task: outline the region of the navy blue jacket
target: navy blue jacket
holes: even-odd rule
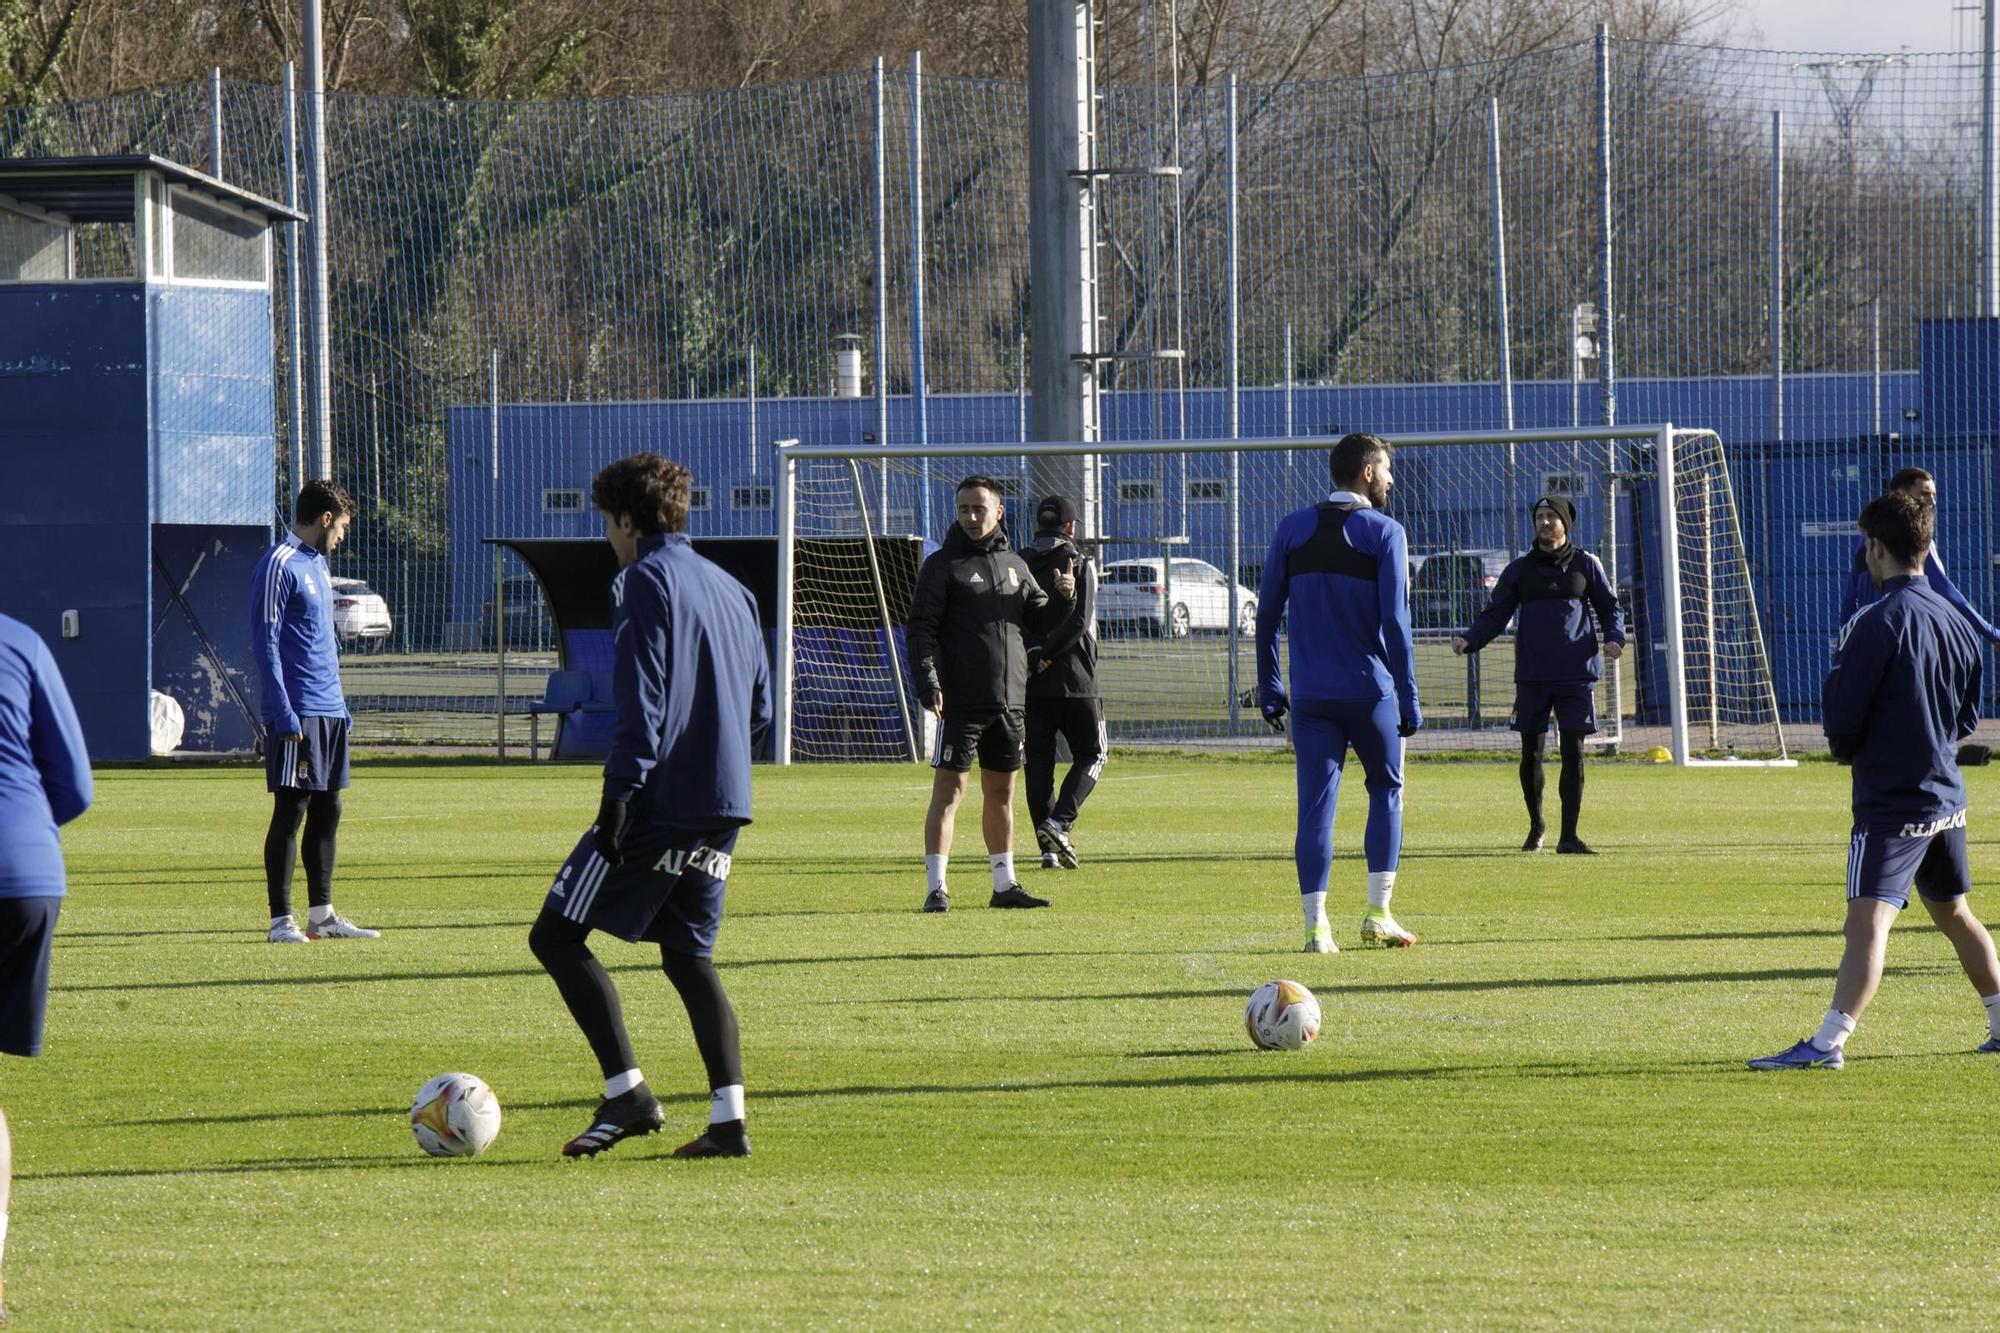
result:
[[[636,562],[620,571],[612,584],[614,631],[613,692],[617,710],[617,732],[605,766],[604,795],[631,802],[632,815],[677,828],[708,829],[751,822],[751,754],[773,722],[767,658],[754,596],[730,575],[694,551],[685,533],[642,537]]]
[[[91,803],[94,788],[80,723],[61,677],[43,640],[29,626],[0,614],[0,898],[62,896],[67,884],[57,828],[79,816]]]
[[[1488,605],[1465,632],[1468,652],[1477,651],[1503,632],[1518,614],[1514,677],[1517,683],[1560,684],[1597,682],[1601,674],[1599,626],[1605,641],[1622,644],[1626,641],[1621,608],[1597,557],[1567,544],[1558,552],[1545,552],[1538,546],[1509,564],[1498,579]]]
[[[2000,644],[2000,630],[1983,618],[1946,574],[1933,544],[1926,556],[1924,571],[1933,591],[1956,609],[1979,635],[1996,644]],[[1865,538],[1855,549],[1845,581],[1841,618],[1843,622],[1850,620],[1857,611],[1875,602],[1882,594],[1874,584],[1866,566],[1864,555]]]
[[[1880,598],[1847,622],[1822,694],[1823,726],[1835,759],[1852,764],[1852,807],[1856,825],[1899,825],[1932,821],[1966,808],[1966,790],[1956,760],[1956,743],[1975,729],[1982,669],[1979,645],[1965,620],[1919,576],[1899,576],[1882,585]]]
[[[281,735],[301,732],[301,716],[349,717],[341,687],[336,635],[333,624],[333,594],[326,557],[314,547],[288,532],[257,564],[251,582],[252,653],[260,685],[262,719],[268,728]]]
[[[1286,625],[1290,648],[1290,700],[1308,702],[1398,699],[1399,720],[1408,728],[1421,723],[1408,610],[1409,577],[1406,533],[1401,525],[1353,494],[1337,491],[1324,503],[1288,514],[1275,531],[1263,568],[1257,610],[1258,703],[1263,709],[1288,700],[1280,675],[1277,638],[1281,621]]]

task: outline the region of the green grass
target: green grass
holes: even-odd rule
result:
[[[741,842],[718,959],[742,1019],[756,1156],[746,1162],[674,1163],[663,1155],[705,1118],[705,1085],[678,1005],[648,949],[604,942],[650,1082],[668,1099],[669,1132],[580,1165],[555,1159],[596,1105],[597,1071],[524,939],[545,885],[596,804],[589,769],[364,762],[349,795],[337,901],[382,941],[267,947],[258,855],[266,798],[255,770],[141,770],[101,774],[97,807],[67,838],[73,881],[57,945],[48,1055],[0,1067],[17,1159],[6,1287],[17,1328],[847,1326],[1966,1327],[2000,1307],[1993,1126],[2000,1062],[1966,1054],[1983,1036],[1977,1003],[1936,932],[1909,920],[1891,942],[1890,974],[1839,1075],[1751,1075],[1740,1062],[1796,1040],[1824,1011],[1837,952],[1845,846],[1845,772],[1593,767],[1586,830],[1601,858],[1525,857],[1511,766],[1419,762],[1411,772],[1399,915],[1423,940],[1408,952],[1358,949],[1360,791],[1343,804],[1333,898],[1342,955],[1301,956],[1285,762],[1118,753],[1079,833],[1084,871],[1027,876],[1058,901],[1047,913],[988,913],[973,820],[961,830],[954,913],[920,916],[919,822],[928,773],[887,767],[759,772],[759,821]],[[506,1104],[504,1131],[485,1159],[433,1162],[414,1148],[403,1108],[426,1076],[458,1067],[482,1074]],[[1310,984],[1325,1008],[1321,1040],[1296,1055],[1251,1051],[1239,1015],[1251,987],[1279,974]],[[2000,870],[1991,836],[1974,825],[1975,878]]]

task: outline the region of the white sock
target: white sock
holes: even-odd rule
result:
[[[989,863],[992,872],[994,892],[999,893],[1015,883],[1012,852],[989,853]]]
[[[743,1086],[739,1084],[726,1086],[712,1091],[710,1121],[711,1125],[743,1120],[745,1103]]]
[[[321,924],[335,916],[334,907],[330,903],[322,906],[310,906],[309,911],[309,923],[316,925]]]
[[[1838,1050],[1855,1029],[1855,1020],[1836,1008],[1829,1008],[1818,1031],[1811,1040],[1813,1045],[1823,1051]]]
[[[1987,1012],[1990,1034],[1995,1040],[2000,1040],[2000,993],[1992,996],[1982,997],[1982,1002]],[[4,1216],[0,1216],[0,1235],[4,1235]]]
[[[644,1076],[639,1068],[635,1067],[607,1079],[605,1085],[605,1095],[607,1099],[616,1098],[629,1092],[644,1082]]]
[[[0,1260],[3,1260],[8,1219],[8,1214],[0,1210]]]
[[[291,924],[295,925],[293,918],[290,914],[271,918],[270,928],[276,928],[282,925]]]
[[[1301,894],[1305,927],[1310,931],[1315,930],[1320,926],[1328,924],[1325,911],[1326,891]]]
[[[1370,908],[1388,909],[1395,882],[1397,871],[1370,872],[1367,876],[1367,901]]]
[[[926,854],[924,859],[927,877],[927,886],[930,891],[944,890],[948,854]]]

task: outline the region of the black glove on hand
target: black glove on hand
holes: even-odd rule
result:
[[[1407,738],[1415,734],[1423,726],[1421,717],[1403,719],[1399,723],[1397,729],[1399,737]]]
[[[618,866],[623,859],[619,844],[627,819],[628,801],[605,796],[601,803],[592,837],[593,845],[599,856],[612,866]]]
[[[1965,743],[1958,748],[1956,759],[1957,765],[1961,767],[1972,766],[1985,766],[1990,763],[1992,756],[1991,747],[1977,743]]]
[[[1288,704],[1281,702],[1263,706],[1261,713],[1263,718],[1273,731],[1283,735],[1286,729],[1286,718],[1288,714]]]

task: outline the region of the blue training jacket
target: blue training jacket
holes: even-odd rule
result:
[[[1516,683],[1559,684],[1596,682],[1602,673],[1598,629],[1601,625],[1605,641],[1622,644],[1626,641],[1621,608],[1597,557],[1567,544],[1557,552],[1545,552],[1538,546],[1509,564],[1498,579],[1488,605],[1465,632],[1469,652],[1478,651],[1503,631],[1518,613],[1514,676]]]
[[[706,829],[751,822],[751,758],[754,745],[769,731],[773,716],[765,647],[754,595],[721,568],[695,552],[685,534],[651,534],[640,539],[639,558],[613,580],[614,636],[613,690],[617,708],[617,734],[605,765],[604,794],[633,804],[632,814],[677,828]]]
[[[53,659],[39,634],[20,622],[0,614],[0,898],[63,896],[67,885],[57,829],[83,813],[93,798],[93,782],[80,722]]]
[[[1899,825],[1933,821],[1966,808],[1966,789],[1956,761],[1956,743],[1976,728],[1982,667],[1979,646],[1968,624],[1921,576],[1899,576],[1884,583],[1880,598],[1847,622],[1822,694],[1823,725],[1834,758],[1852,765],[1852,814],[1859,825]]]
[[[333,592],[325,556],[290,532],[260,558],[251,580],[252,651],[260,686],[262,719],[268,728],[280,734],[301,732],[301,717],[349,717],[341,687],[336,636],[333,624]]]
[[[1958,611],[1979,635],[1996,644],[2000,644],[2000,629],[1984,619],[1946,574],[1933,544],[1926,556],[1924,571],[1933,591]],[[1844,586],[1841,619],[1844,624],[1860,610],[1874,603],[1883,594],[1874,584],[1865,564],[1863,539],[1855,548]]]
[[[1288,701],[1311,702],[1398,699],[1399,720],[1409,729],[1421,723],[1408,610],[1409,577],[1406,534],[1401,525],[1351,493],[1337,491],[1324,503],[1289,514],[1276,528],[1263,569],[1257,611],[1258,702],[1261,708]],[[1286,625],[1290,646],[1290,691],[1281,680],[1277,639],[1281,621]]]

